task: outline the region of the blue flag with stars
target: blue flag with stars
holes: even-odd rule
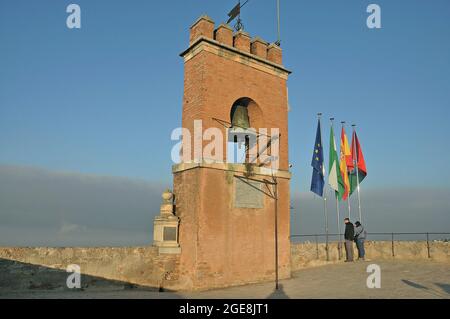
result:
[[[320,119],[319,118],[317,128],[316,137],[313,156],[311,164],[312,168],[313,166],[313,171],[311,183],[311,188],[310,190],[319,196],[323,197],[324,181],[324,174],[323,159],[324,161],[321,133]]]

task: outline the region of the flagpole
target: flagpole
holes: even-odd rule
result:
[[[353,130],[353,134],[352,138],[354,138],[354,149],[355,155],[354,166],[356,170],[357,182],[357,190],[358,202],[359,216],[359,220],[361,224],[362,222],[362,216],[361,205],[360,194],[359,175],[358,162],[359,162],[357,150],[356,145],[356,132],[355,128],[356,126],[354,123],[352,126]]]
[[[350,198],[350,194],[347,198],[348,208],[348,217],[351,221],[351,211]]]
[[[340,216],[339,203],[339,199],[338,192],[335,191],[336,205],[337,218],[338,238],[338,258],[340,261],[341,257],[341,233]],[[333,130],[334,133],[334,118],[330,118],[332,130]],[[335,138],[334,134],[333,133],[334,145],[336,145]],[[339,169],[339,173],[340,175],[340,171]]]
[[[350,197],[350,193],[349,193],[347,198],[348,210],[348,217],[351,221],[351,210]],[[347,122],[343,121],[341,123],[342,125],[342,127],[345,131],[345,123]],[[344,161],[345,159],[345,153],[344,155]],[[342,146],[342,143],[341,144]]]
[[[324,205],[325,221],[326,239],[326,260],[329,261],[329,237],[328,220],[327,203],[327,199],[325,193],[326,193],[324,189]]]
[[[325,188],[326,190],[326,185],[324,185],[323,196],[324,207],[325,221],[326,244],[326,260],[329,261],[329,235],[328,222],[327,201],[326,193]],[[322,161],[322,170],[324,178],[324,182],[325,180],[326,171],[325,168],[325,161]],[[320,124],[320,139],[321,137],[320,143],[323,151],[322,134],[322,127]],[[318,113],[318,118],[319,124],[321,119],[322,113]],[[324,158],[324,155],[322,150],[322,158]]]

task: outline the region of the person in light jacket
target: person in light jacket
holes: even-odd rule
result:
[[[358,221],[356,222],[355,223],[355,240],[358,252],[358,260],[365,260],[365,252],[364,243],[367,236],[367,232],[359,221]]]

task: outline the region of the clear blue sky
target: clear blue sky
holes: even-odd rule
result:
[[[0,5],[0,164],[26,165],[49,169],[140,178],[169,184],[171,180],[170,150],[174,144],[170,139],[171,130],[180,125],[183,87],[183,63],[178,54],[188,47],[188,27],[202,14],[207,12],[218,24],[226,19],[226,13],[236,4],[235,0],[217,1],[192,0],[188,1],[35,1],[1,0]],[[450,155],[448,137],[450,113],[450,2],[446,0],[420,1],[297,1],[281,0],[282,44],[285,66],[294,72],[289,80],[290,106],[290,160],[294,165],[293,190],[308,191],[311,173],[310,160],[313,149],[317,112],[323,112],[326,120],[330,117],[358,124],[360,138],[368,167],[367,188],[389,187],[446,188],[450,173],[447,168]],[[270,41],[275,41],[275,0],[250,0],[242,14],[246,31]],[[82,11],[82,29],[70,31],[66,26],[66,6],[71,3],[80,4]],[[382,8],[382,30],[369,30],[366,26],[366,6],[374,2]],[[325,120],[323,136],[328,139],[329,126]]]

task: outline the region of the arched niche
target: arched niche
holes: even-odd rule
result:
[[[246,163],[253,162],[250,155],[251,151],[256,152],[257,140],[258,138],[257,133],[258,129],[264,127],[263,115],[261,110],[257,103],[252,99],[247,97],[243,97],[236,100],[231,107],[230,112],[230,118],[231,128],[230,128],[227,140],[227,151],[233,148],[233,152],[238,154],[232,157],[233,163]],[[227,152],[227,161],[230,162],[231,160]]]
[[[264,127],[263,113],[262,113],[261,109],[256,102],[252,99],[248,97],[243,97],[236,100],[233,104],[230,110],[230,123],[235,124],[233,120],[236,118],[236,113],[242,114],[241,110],[245,110],[247,114],[248,120],[248,127],[256,129]]]

